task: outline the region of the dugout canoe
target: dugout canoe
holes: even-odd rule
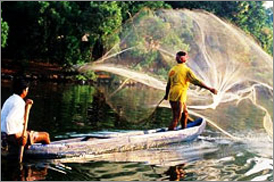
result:
[[[87,135],[84,137],[75,138],[51,142],[50,144],[37,144],[31,145],[29,149],[25,150],[24,158],[41,159],[53,159],[75,157],[79,157],[92,156],[100,154],[115,152],[121,152],[125,151],[145,149],[158,147],[174,143],[189,141],[196,139],[204,130],[206,125],[206,121],[202,118],[198,118],[197,120],[188,124],[187,128],[183,129],[179,129],[174,131],[167,131],[167,128],[158,129],[141,131],[131,131],[122,133],[116,132],[117,133],[101,134],[95,134]]]

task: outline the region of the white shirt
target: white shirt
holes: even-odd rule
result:
[[[3,105],[1,112],[1,132],[6,132],[8,135],[13,134],[19,133],[23,131],[23,127],[25,110],[25,102],[19,95],[15,94],[14,94],[8,98]]]

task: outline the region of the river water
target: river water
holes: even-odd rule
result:
[[[172,180],[197,181],[250,181],[273,180],[273,143],[264,131],[255,134],[244,130],[245,140],[241,141],[237,141],[233,140],[211,126],[207,125],[206,129],[197,140],[191,142],[175,144],[160,148],[100,155],[88,160],[78,160],[69,162],[55,161],[26,160],[21,167],[16,163],[1,159],[1,180],[23,180],[72,181],[166,181]],[[29,121],[29,129],[41,131],[46,131],[50,133],[52,141],[68,137],[79,134],[85,134],[100,131],[113,131],[136,130],[164,127],[168,125],[171,119],[171,113],[169,108],[158,108],[155,112],[149,119],[134,123],[118,114],[117,110],[114,111],[109,103],[105,98],[102,92],[96,88],[88,85],[66,84],[62,84],[43,82],[32,82],[28,97],[34,100],[34,104],[31,111]],[[147,89],[142,93],[143,87],[137,85],[127,88],[138,92],[142,98],[142,94],[146,94],[146,98],[149,96],[148,100],[152,100],[161,96],[153,89]],[[11,93],[11,82],[2,80],[1,83],[1,106]],[[136,117],[142,115],[143,110],[136,111],[126,111],[128,116]],[[119,101],[123,104],[135,102],[132,96]],[[253,136],[256,135],[256,140]]]

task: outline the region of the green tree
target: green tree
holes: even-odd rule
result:
[[[212,12],[218,16],[228,19],[248,33],[252,34],[260,43],[264,50],[273,55],[273,9],[265,10],[261,1],[254,2],[250,1],[224,1],[220,2],[210,1],[165,1],[100,1],[30,1],[26,2],[14,1],[2,3],[1,15],[1,35],[2,57],[16,59],[31,59],[59,63],[61,66],[65,64],[70,65],[83,63],[89,61],[98,59],[115,44],[120,41],[118,35],[120,25],[133,16],[143,8],[147,7],[153,10],[163,8],[175,8],[202,9]]]
[[[35,25],[37,21],[38,14],[37,13],[38,11],[37,2],[4,2],[2,8],[3,10],[2,15],[4,20],[8,23],[9,29],[9,38],[7,42],[7,46],[3,49],[2,56],[7,57],[14,59],[24,59],[29,58],[35,55],[37,50],[36,47],[37,43],[39,43],[39,39],[36,39],[36,36],[39,31],[38,27]]]
[[[267,42],[266,44],[266,48],[265,48],[269,54],[273,55],[273,8],[268,8],[266,12],[268,17],[266,23],[267,27],[265,29],[262,33],[265,34]]]
[[[9,27],[7,23],[8,22],[3,21],[2,14],[2,9],[1,12],[1,47],[4,48],[6,46],[7,42]]]
[[[230,15],[230,20],[234,23],[240,27],[246,32],[254,36],[259,42],[262,48],[268,53],[273,55],[273,50],[271,47],[271,43],[273,48],[273,21],[272,23],[268,21],[268,18],[267,11],[263,6],[263,1],[238,1],[235,10],[236,8],[236,14],[235,12]]]
[[[55,2],[40,1],[36,2],[4,2],[6,3],[4,15],[12,28],[10,42],[9,46],[3,51],[5,56],[16,59],[39,59],[58,63],[71,65],[77,63],[82,63],[90,60],[95,57],[92,53],[97,51],[99,52],[97,58],[101,56],[105,50],[112,46],[110,42],[106,42],[110,45],[105,45],[107,36],[113,32],[120,26],[122,21],[121,14],[121,10],[116,2],[75,2],[63,1]],[[81,41],[84,35],[89,40],[85,41]],[[98,51],[102,47],[102,51]],[[118,41],[117,39],[112,42]]]
[[[174,8],[202,9],[206,10],[215,14],[220,17],[224,18],[228,20],[232,23],[238,26],[247,33],[250,34],[258,40],[262,48],[267,52],[273,56],[273,13],[272,9],[272,22],[271,19],[271,10],[266,10],[263,6],[263,1],[197,1],[165,1],[169,4]]]
[[[42,5],[40,10],[41,14],[39,20],[40,25],[44,27],[43,40],[43,45],[45,45],[44,53],[48,53],[47,56],[55,60],[59,60],[64,63],[69,64],[79,64],[91,60],[91,58],[97,59],[118,40],[117,39],[112,42],[106,42],[107,37],[119,27],[122,21],[121,14],[121,10],[115,1],[109,2],[64,2],[38,2]],[[85,40],[83,41],[83,36]]]
[[[122,16],[121,9],[116,1],[104,1],[102,2],[90,2],[89,8],[85,15],[85,24],[88,29],[90,33],[91,47],[94,60],[100,57],[109,49],[116,43],[119,41],[117,29],[121,26],[122,22]],[[107,41],[107,39],[110,35],[113,38],[112,41]]]
[[[81,24],[81,15],[82,11],[76,2],[61,1],[53,2],[39,1],[40,7],[38,21],[38,23],[41,29],[41,52],[42,56],[52,61],[57,62],[60,64],[73,64],[83,62],[83,53],[80,49],[81,43],[81,37],[83,36],[83,32]]]
[[[163,1],[119,1],[116,3],[118,3],[122,10],[122,14],[123,20],[124,21],[128,20],[130,18],[140,11],[140,10],[144,8],[148,8],[152,10],[154,10],[164,8],[171,8],[171,5],[168,4]]]

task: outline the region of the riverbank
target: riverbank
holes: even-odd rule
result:
[[[113,78],[107,73],[100,71],[95,71],[95,75],[91,76],[83,73],[79,73],[75,68],[67,66],[68,67],[58,65],[58,64],[45,63],[41,61],[15,61],[8,59],[1,59],[1,80],[5,82],[6,81],[14,80],[12,79],[17,75],[23,75],[26,79],[34,81],[44,81],[62,83],[75,83],[83,85],[84,84],[93,84],[97,82],[104,83],[108,84]],[[132,80],[127,80],[124,84],[128,86],[133,86],[137,83]],[[118,83],[122,84],[123,82],[122,80]]]
[[[39,62],[35,61],[15,61],[8,59],[2,59],[1,62],[1,79],[7,80],[5,79],[11,80],[17,75],[24,75],[27,79],[36,80],[54,81],[59,82],[71,82],[75,80],[75,76],[78,74],[77,71],[70,68],[63,67],[59,65],[55,64]]]

